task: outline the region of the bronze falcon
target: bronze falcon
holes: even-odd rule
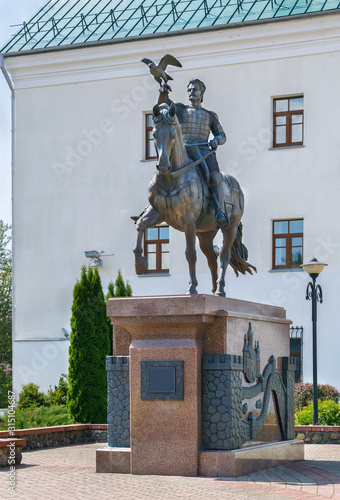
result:
[[[164,55],[157,66],[151,59],[144,58],[140,60],[148,65],[150,73],[154,78],[160,85],[162,88],[162,79],[164,82],[164,86],[170,90],[170,88],[167,84],[168,80],[173,80],[173,78],[165,72],[168,65],[176,66],[178,67],[182,67],[181,63],[173,56],[169,54]]]

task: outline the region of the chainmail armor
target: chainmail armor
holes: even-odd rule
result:
[[[208,142],[210,133],[211,131],[214,136],[221,135],[225,137],[225,134],[216,114],[208,111],[202,107],[196,108],[188,106],[184,106],[183,104],[175,104],[178,110],[179,119],[181,126],[184,141],[186,144],[195,143],[193,144]]]

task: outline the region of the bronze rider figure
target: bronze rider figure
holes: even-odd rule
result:
[[[223,200],[224,193],[221,187],[222,176],[218,164],[216,156],[216,150],[219,145],[223,145],[226,141],[226,135],[219,121],[217,114],[202,107],[203,98],[206,88],[204,83],[197,79],[191,79],[187,87],[190,104],[186,105],[180,103],[176,103],[176,112],[182,131],[183,137],[189,157],[195,161],[205,156],[212,151],[212,152],[206,159],[201,162],[200,167],[212,195],[215,207],[216,217],[216,226],[219,228],[225,228],[229,226],[228,216],[224,212],[220,200]],[[166,103],[170,105],[172,101],[169,98],[167,86],[163,85],[160,91],[159,103]],[[209,141],[210,132],[215,137]]]

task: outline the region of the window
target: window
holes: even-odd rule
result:
[[[147,261],[147,273],[169,273],[169,226],[162,225],[160,226],[154,227],[146,229],[144,241],[144,250]]]
[[[153,136],[152,134],[153,126],[152,113],[147,113],[149,114],[145,114],[145,159],[155,159],[157,158],[155,149]]]
[[[302,264],[303,252],[303,219],[298,219],[296,220],[279,220],[273,221],[273,269],[290,268],[298,267]]]
[[[291,326],[290,329],[290,357],[294,357],[296,359],[296,363],[295,382],[303,382],[303,327]]]
[[[273,116],[273,147],[282,147],[299,145],[303,145],[304,102],[303,96],[296,96],[298,97],[280,98],[274,99]]]

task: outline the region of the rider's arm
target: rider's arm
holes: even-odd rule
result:
[[[158,104],[160,105],[165,103],[166,104],[171,105],[172,101],[170,100],[169,93],[167,90],[162,87],[159,90]]]
[[[181,122],[182,124],[183,113],[183,109],[185,105],[181,103],[173,103],[169,96],[169,92],[165,89],[161,88],[159,92],[158,104],[169,104],[169,108],[172,103],[176,105],[176,114],[180,124]]]
[[[226,141],[226,135],[219,121],[218,117],[216,113],[210,112],[211,116],[212,116],[211,125],[211,129],[213,136],[214,134],[214,140],[210,141],[212,149],[216,149],[218,145],[223,145]]]

